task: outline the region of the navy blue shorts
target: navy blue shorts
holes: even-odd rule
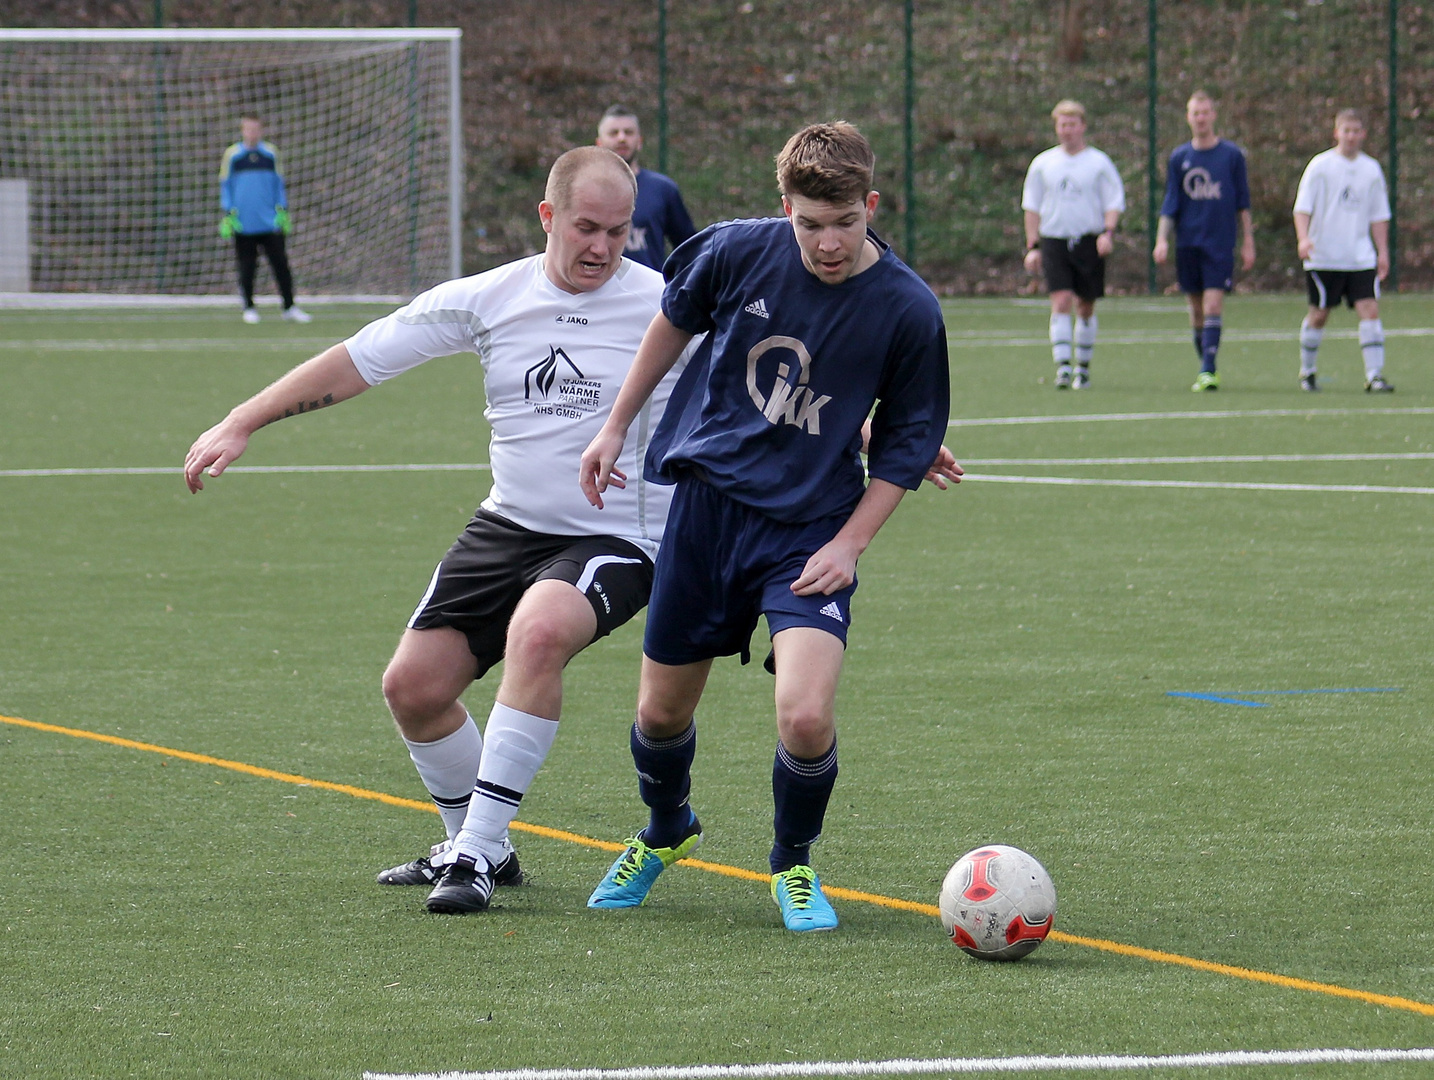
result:
[[[828,595],[796,596],[789,585],[799,577],[809,557],[834,537],[850,516],[846,513],[803,523],[783,523],[729,498],[708,484],[689,475],[678,481],[657,559],[644,640],[644,654],[665,665],[683,665],[726,655],[741,654],[744,664],[749,657],[750,639],[761,614],[766,616],[771,634],[796,626],[814,627],[833,634],[845,644],[850,620],[850,602],[858,583]]]
[[[1183,248],[1177,246],[1175,253],[1176,270],[1179,287],[1184,294],[1197,294],[1209,289],[1219,289],[1228,292],[1233,288],[1234,252],[1217,254],[1201,248]]]

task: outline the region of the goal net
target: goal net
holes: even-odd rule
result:
[[[0,30],[0,292],[143,294],[235,294],[234,244],[220,237],[219,166],[224,149],[239,140],[239,114],[254,111],[264,122],[264,139],[277,147],[293,226],[286,245],[300,295],[407,296],[460,273],[462,162],[459,105],[459,30],[429,28],[404,30],[208,31]],[[274,295],[263,259],[255,295]]]

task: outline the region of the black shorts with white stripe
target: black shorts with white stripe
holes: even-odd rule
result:
[[[1379,283],[1376,269],[1372,268],[1354,271],[1322,270],[1311,269],[1306,271],[1308,297],[1310,306],[1326,310],[1338,307],[1342,299],[1350,309],[1359,301],[1379,298]]]
[[[503,658],[509,620],[525,592],[537,581],[553,579],[570,583],[586,596],[598,621],[593,640],[606,636],[631,618],[648,603],[654,567],[647,555],[627,541],[611,536],[556,536],[525,529],[495,513],[480,508],[437,567],[423,597],[407,625],[414,630],[448,626],[463,632],[478,663],[477,678]]]

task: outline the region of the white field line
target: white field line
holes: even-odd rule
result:
[[[1016,331],[948,331],[948,345],[953,348],[988,348],[1050,346],[1049,336],[1034,336]],[[1099,346],[1177,345],[1190,343],[1190,332],[1188,328],[1179,330],[1128,331],[1102,334],[1099,338]],[[1226,330],[1221,337],[1223,342],[1285,342],[1298,341],[1297,330]],[[1415,328],[1385,329],[1386,338],[1408,337],[1415,338],[1434,336],[1434,328],[1419,327]],[[1325,330],[1325,340],[1356,340],[1358,335],[1355,329]]]
[[[491,466],[486,463],[374,464],[327,465],[232,466],[225,470],[226,474],[235,473],[272,474],[322,473],[455,472],[489,471]],[[183,467],[122,467],[27,469],[0,470],[0,478],[17,477],[158,475],[183,475]]]
[[[1434,452],[1407,452],[1399,453],[1271,454],[1267,455],[1200,455],[1188,456],[1053,458],[962,458],[960,463],[975,465],[1129,465],[1293,462],[1434,460]]]
[[[962,481],[1062,486],[1079,486],[1268,491],[1340,493],[1434,495],[1434,487],[1377,485],[1315,484],[1215,481],[1149,480],[1075,477],[999,475],[966,473]]]
[[[1323,409],[1279,409],[1158,412],[959,418],[948,421],[948,428],[1101,422],[1259,418],[1295,416],[1304,417],[1361,415],[1366,416],[1399,415],[1434,415],[1434,407],[1405,407],[1401,408],[1367,409],[1333,408]]]
[[[881,1061],[816,1062],[733,1065],[660,1066],[619,1069],[525,1069],[490,1071],[449,1071],[433,1073],[394,1073],[364,1072],[364,1080],[775,1080],[790,1077],[853,1077],[940,1074],[1013,1073],[1044,1071],[1126,1071],[1162,1068],[1203,1068],[1253,1066],[1292,1066],[1334,1063],[1349,1064],[1434,1061],[1434,1048],[1407,1049],[1326,1049],[1271,1051],[1234,1051],[1153,1056],[1117,1055],[1025,1056],[982,1058],[900,1059]]]
[[[42,340],[0,339],[0,349],[32,351],[70,351],[165,352],[169,351],[190,352],[221,350],[234,350],[243,351],[295,349],[299,347],[319,349],[333,344],[333,337],[293,337],[278,339],[271,338],[248,340],[236,337],[219,339],[145,339],[123,340],[88,339],[46,339]]]

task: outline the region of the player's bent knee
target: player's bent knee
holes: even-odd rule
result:
[[[509,665],[518,664],[529,670],[556,672],[560,673],[570,659],[589,643],[591,635],[590,628],[576,628],[544,617],[522,620],[515,619],[508,631],[505,653]]]
[[[420,725],[444,713],[457,700],[447,692],[446,688],[436,687],[412,665],[395,660],[385,670],[382,680],[382,691],[386,702],[396,721],[405,731],[411,725]]]
[[[829,749],[835,734],[835,723],[830,713],[816,705],[801,704],[784,707],[779,704],[778,713],[778,730],[780,739],[789,752],[799,757],[808,758],[818,757]]]

